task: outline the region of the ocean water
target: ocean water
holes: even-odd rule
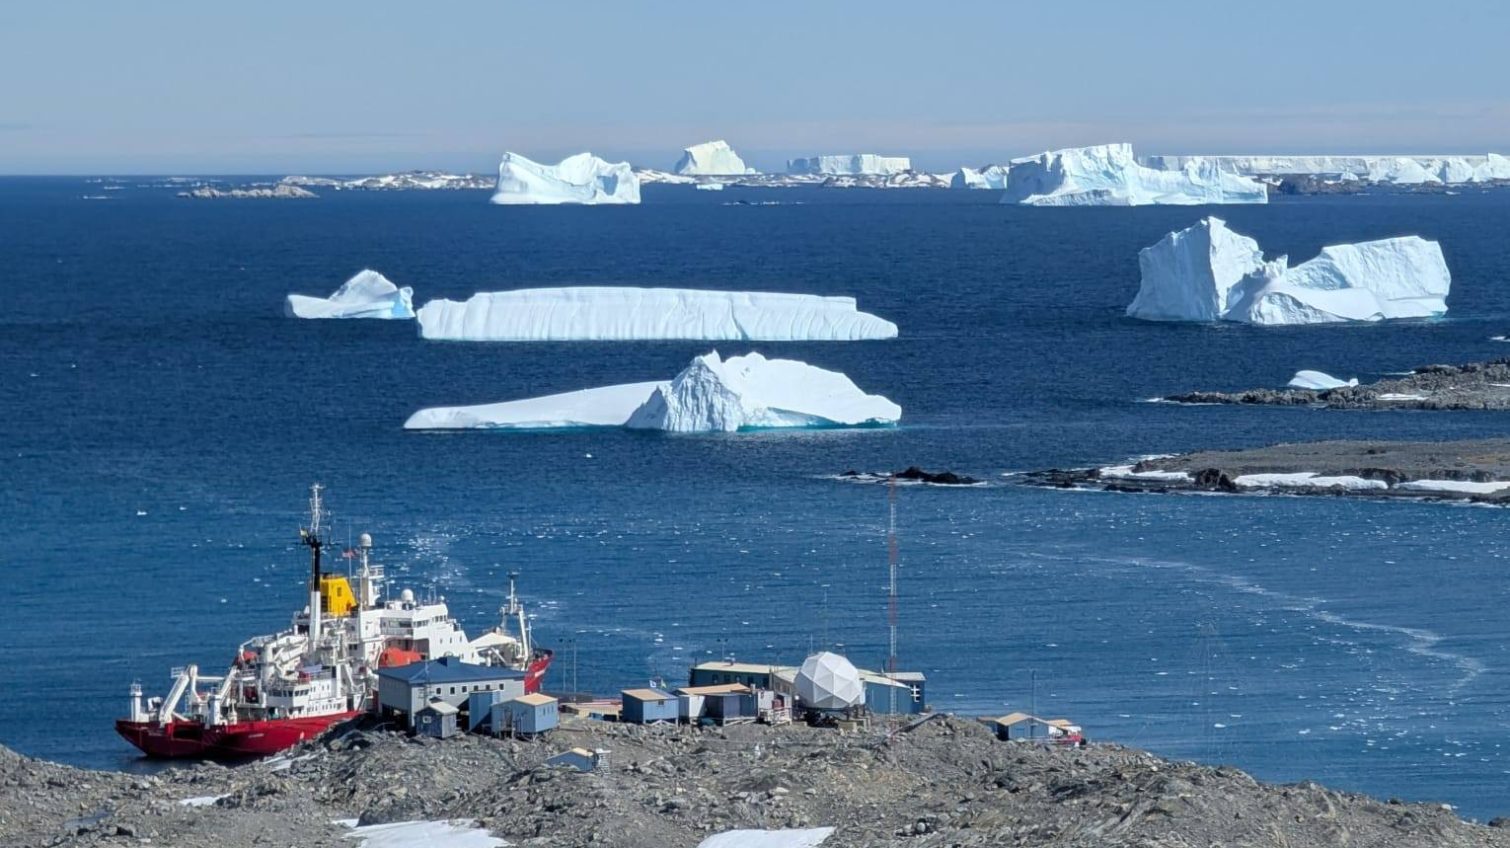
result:
[[[886,487],[831,480],[845,469],[947,468],[993,481],[988,487],[900,489],[901,666],[926,671],[935,708],[985,714],[1025,708],[1078,721],[1091,737],[1244,769],[1269,780],[1311,779],[1379,795],[1447,802],[1478,818],[1502,814],[1510,757],[1505,514],[1495,509],[1321,498],[1148,496],[1025,489],[1002,482],[1006,471],[1111,462],[1140,454],[1332,437],[1450,438],[1504,434],[1510,418],[1500,413],[1378,413],[1174,407],[1139,400],[1183,389],[1281,385],[1300,367],[1366,380],[1426,363],[1481,360],[1510,352],[1489,337],[1510,331],[1510,194],[1304,198],[1216,211],[1270,252],[1306,259],[1324,244],[1414,233],[1441,241],[1455,279],[1449,319],[1354,327],[1265,328],[1148,324],[1121,315],[1137,288],[1137,250],[1204,213],[1190,208],[1036,210],[998,207],[988,192],[646,189],[640,208],[492,208],[481,193],[327,193],[317,201],[186,201],[144,179],[108,184],[62,179],[0,179],[0,492],[7,619],[0,671],[0,742],[27,753],[94,768],[143,768],[112,728],[132,679],[163,692],[171,664],[223,667],[242,638],[280,628],[301,602],[306,562],[296,543],[310,482],[324,482],[339,541],[368,530],[398,583],[444,596],[469,630],[492,625],[511,569],[519,569],[540,642],[559,649],[550,684],[611,692],[716,656],[795,663],[812,647],[839,646],[860,664],[882,665],[886,651]],[[905,408],[898,429],[697,436],[612,432],[416,434],[400,426],[420,406],[491,401],[671,375],[711,343],[466,344],[422,342],[409,322],[301,322],[280,317],[286,292],[327,293],[362,266],[376,268],[423,299],[539,284],[670,285],[848,294],[901,327],[901,339],[879,343],[716,345],[725,356],[753,349],[842,371]]]

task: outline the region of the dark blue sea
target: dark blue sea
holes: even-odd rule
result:
[[[886,653],[887,490],[829,479],[845,469],[946,468],[994,481],[982,489],[903,488],[899,493],[901,666],[926,672],[936,709],[983,714],[1026,708],[1080,722],[1090,737],[1245,769],[1267,780],[1311,779],[1387,797],[1443,801],[1479,818],[1510,813],[1510,666],[1506,513],[1495,509],[1323,498],[1150,496],[1035,490],[1002,483],[1005,471],[1109,463],[1142,454],[1336,437],[1454,438],[1505,434],[1505,413],[1388,413],[1169,406],[1139,401],[1178,390],[1280,386],[1300,367],[1366,380],[1427,363],[1484,360],[1510,351],[1489,338],[1510,329],[1510,193],[1312,198],[1213,210],[1273,253],[1305,260],[1326,244],[1414,233],[1440,240],[1455,279],[1447,319],[1374,326],[1279,328],[1147,324],[1122,317],[1138,285],[1137,251],[1208,209],[1005,209],[987,192],[766,189],[710,193],[652,185],[639,208],[497,208],[481,192],[335,193],[310,201],[188,201],[151,179],[104,183],[59,179],[0,179],[0,565],[7,597],[0,662],[0,742],[26,753],[93,768],[143,767],[112,729],[134,679],[161,693],[173,664],[223,667],[242,638],[280,628],[302,603],[306,562],[296,543],[310,482],[324,482],[339,542],[367,530],[399,583],[443,595],[469,630],[492,626],[509,570],[519,569],[541,643],[560,649],[550,687],[579,686],[609,693],[720,655],[793,664],[814,647],[839,646],[861,665],[881,666]],[[609,432],[415,434],[400,425],[418,407],[493,401],[672,375],[710,343],[469,344],[422,342],[411,322],[289,320],[280,315],[285,293],[326,294],[363,266],[416,289],[416,300],[543,284],[632,284],[849,294],[902,329],[894,342],[718,345],[723,355],[755,350],[839,370],[905,408],[898,429],[699,436]]]

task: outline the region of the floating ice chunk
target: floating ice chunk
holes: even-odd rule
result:
[[[787,174],[846,175],[891,175],[911,171],[910,157],[883,156],[872,154],[854,154],[850,155],[825,155],[787,160]]]
[[[723,140],[717,140],[694,145],[685,149],[681,158],[673,169],[676,174],[687,175],[741,175],[758,173],[753,169],[749,168],[733,149]]]
[[[587,152],[570,156],[555,165],[541,164],[515,153],[505,153],[500,164],[498,182],[490,202],[503,205],[524,204],[638,204],[640,200],[640,182],[628,163],[610,163]]]
[[[834,826],[805,829],[787,829],[767,830],[745,829],[727,831],[708,837],[698,844],[698,848],[815,848],[823,843],[834,831]]]
[[[442,407],[419,410],[405,424],[405,429],[529,429],[618,426],[676,432],[718,432],[785,427],[845,427],[895,424],[902,409],[884,397],[864,394],[847,376],[791,360],[769,360],[755,352],[723,361],[715,352],[697,358],[671,381],[624,384],[515,401],[467,407]]]
[[[1193,160],[1179,170],[1171,171],[1145,167],[1136,161],[1130,144],[1114,144],[1054,151],[1011,161],[1002,203],[1042,206],[1104,205],[1113,206],[1227,204],[1266,204],[1267,188],[1255,180],[1223,170],[1213,162]]]
[[[675,432],[734,432],[744,429],[862,426],[896,423],[902,409],[884,397],[864,394],[845,374],[820,369],[799,361],[779,359],[769,360],[756,352],[724,361],[715,352],[699,357],[667,385],[658,386],[648,399],[625,423],[630,429],[654,429]]]
[[[1299,370],[1291,379],[1287,385],[1291,388],[1315,390],[1320,391],[1343,387],[1356,387],[1359,383],[1358,378],[1351,378],[1346,381],[1336,378],[1322,372],[1311,370]]]
[[[1255,240],[1234,233],[1219,219],[1209,216],[1188,229],[1171,233],[1158,243],[1140,252],[1141,288],[1127,311],[1128,316],[1152,320],[1228,320],[1259,324],[1301,324],[1436,316],[1445,313],[1451,279],[1439,244],[1413,236],[1324,248],[1319,256],[1291,268],[1286,257],[1265,262]]]
[[[416,317],[412,305],[412,288],[398,287],[379,273],[370,269],[361,271],[348,280],[327,299],[295,294],[288,295],[285,304],[285,316],[318,319],[354,318],[409,319]]]
[[[1399,483],[1394,487],[1398,490],[1428,493],[1467,494],[1493,494],[1510,488],[1510,482],[1500,481],[1490,481],[1486,482],[1451,480],[1419,480]]]
[[[859,312],[854,298],[778,293],[620,287],[565,287],[479,293],[462,302],[440,299],[427,302],[418,312],[421,335],[428,339],[479,341],[638,340],[679,339],[757,341],[841,341],[895,338],[897,326],[869,313]]]
[[[725,189],[725,184],[720,182],[708,182],[706,183],[700,183],[695,186],[695,189],[701,191],[721,191]]]

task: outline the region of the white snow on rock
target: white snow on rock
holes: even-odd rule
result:
[[[639,179],[627,163],[610,163],[586,152],[568,157],[555,165],[538,163],[518,154],[510,152],[504,154],[499,167],[499,177],[491,202],[499,205],[532,204],[548,205],[567,204],[638,204],[641,200]]]
[[[1445,313],[1451,278],[1439,244],[1412,236],[1324,248],[1317,257],[1290,268],[1286,256],[1265,262],[1255,240],[1232,232],[1220,218],[1208,217],[1189,228],[1173,233],[1139,253],[1141,280],[1139,291],[1126,313],[1141,319],[1197,321],[1228,320],[1264,325],[1303,324],[1438,316]]]
[[[449,821],[410,821],[359,826],[350,820],[337,822],[352,827],[352,832],[345,835],[346,839],[360,840],[359,848],[499,848],[509,843],[492,835],[485,829],[477,827],[472,819],[460,819]]]
[[[695,176],[707,175],[712,176],[741,175],[757,173],[754,169],[749,168],[733,149],[723,139],[694,145],[685,149],[682,156],[673,169],[676,174]]]
[[[1240,488],[1251,489],[1292,489],[1337,488],[1356,491],[1381,490],[1390,488],[1385,481],[1366,479],[1354,476],[1323,476],[1313,472],[1299,472],[1297,473],[1272,473],[1241,475],[1234,479],[1233,483]]]
[[[902,408],[881,396],[864,394],[847,376],[793,360],[767,359],[756,352],[723,360],[714,352],[698,357],[671,381],[625,384],[480,406],[430,408],[418,411],[403,425],[410,430],[461,429],[533,429],[617,426],[678,432],[721,432],[773,428],[821,428],[889,425],[898,422]]]
[[[834,831],[834,827],[819,827],[821,828],[764,830],[746,829],[726,831],[709,837],[699,843],[698,848],[815,848],[823,843]]]
[[[1345,381],[1319,371],[1309,370],[1299,370],[1291,379],[1287,385],[1290,388],[1307,389],[1320,391],[1343,387],[1355,387],[1360,383],[1356,377]]]
[[[1122,465],[1098,468],[1098,474],[1101,478],[1120,479],[1139,481],[1176,483],[1189,483],[1193,481],[1193,477],[1187,472],[1154,470],[1136,471],[1134,465]]]
[[[1114,206],[1223,204],[1262,204],[1267,202],[1267,187],[1253,179],[1225,171],[1212,162],[1194,161],[1179,170],[1162,170],[1139,165],[1130,144],[1113,144],[1046,152],[1036,156],[1011,160],[1002,203],[1041,206],[1075,206],[1079,205]]]
[[[1510,482],[1500,481],[1483,482],[1451,480],[1418,480],[1398,483],[1394,488],[1398,490],[1428,493],[1461,494],[1493,494],[1510,488]]]
[[[479,341],[644,340],[837,341],[896,338],[897,325],[869,313],[859,312],[854,298],[800,294],[622,287],[563,287],[480,293],[463,302],[440,299],[428,301],[418,312],[421,336],[428,339]]]
[[[226,795],[212,795],[210,796],[197,796],[180,799],[178,803],[182,806],[189,807],[203,807],[212,806],[222,799],[230,796]]]
[[[892,175],[912,170],[909,157],[884,156],[873,154],[852,154],[848,155],[825,155],[787,160],[787,172],[791,174],[842,175]]]
[[[409,286],[400,288],[376,271],[367,269],[353,276],[327,298],[293,294],[287,296],[284,313],[289,317],[316,319],[372,318],[379,319],[410,319],[416,317],[412,305],[412,290]]]

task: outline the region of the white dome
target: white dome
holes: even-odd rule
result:
[[[796,693],[801,702],[808,707],[823,710],[842,710],[864,702],[864,689],[858,672],[853,664],[843,656],[829,652],[822,652],[808,657],[801,666],[795,680]]]

